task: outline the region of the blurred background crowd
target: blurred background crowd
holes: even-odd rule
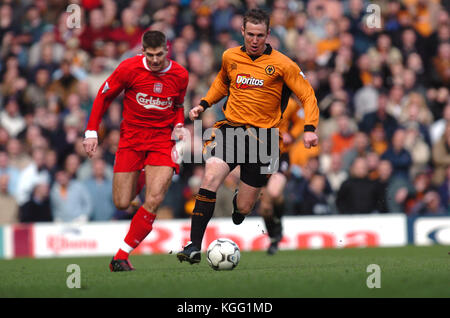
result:
[[[100,221],[131,218],[139,201],[125,211],[117,211],[112,202],[112,168],[118,142],[122,108],[119,96],[107,111],[99,132],[100,146],[94,159],[88,159],[82,147],[84,129],[98,88],[121,61],[141,52],[141,35],[148,29],[164,31],[169,40],[169,56],[189,70],[189,84],[185,102],[185,114],[203,97],[220,67],[222,54],[225,49],[242,44],[241,28],[243,14],[248,8],[261,7],[271,12],[271,31],[268,42],[299,64],[315,91],[321,113],[319,147],[308,150],[303,147],[301,137],[291,140],[290,156],[291,162],[285,194],[286,215],[308,215],[400,212],[409,215],[450,215],[450,34],[449,1],[429,0],[376,1],[352,0],[80,0],[0,0],[0,223],[55,221]],[[202,164],[184,164],[179,175],[175,176],[165,200],[158,213],[160,218],[186,218],[190,216],[203,172]],[[238,181],[238,173],[232,173],[219,190],[215,216],[231,216],[231,197]],[[202,125],[205,130],[222,117],[221,102],[202,114]],[[71,3],[81,7],[81,20],[78,26],[71,11],[65,11]],[[193,125],[187,118],[185,126],[193,132]],[[296,114],[301,121],[303,115],[301,110]]]

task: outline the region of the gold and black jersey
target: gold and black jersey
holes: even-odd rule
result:
[[[278,127],[292,91],[299,98],[304,109],[305,117],[304,127],[305,131],[314,131],[318,125],[319,117],[319,111],[314,91],[298,65],[286,56],[267,45],[265,53],[254,60],[247,54],[244,47],[237,47],[226,50],[223,54],[221,69],[206,95],[202,100],[201,105],[210,106],[216,103],[224,97],[229,97],[224,107],[224,115],[228,121],[241,124],[247,124],[255,127],[268,128]]]

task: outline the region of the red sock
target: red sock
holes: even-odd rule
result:
[[[150,233],[152,229],[152,225],[156,217],[156,214],[148,212],[142,205],[136,213],[132,219],[129,230],[123,242],[133,249],[137,247],[140,243]],[[128,259],[129,252],[123,249],[119,249],[119,250],[113,259]]]

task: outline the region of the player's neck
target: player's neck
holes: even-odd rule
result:
[[[266,51],[268,47],[267,44],[264,44],[264,48],[259,52],[255,54],[250,53],[245,47],[245,51],[246,53],[253,61],[262,56]]]
[[[158,73],[165,72],[169,66],[170,64],[170,60],[166,58],[161,66],[161,67],[156,70],[153,70],[147,60],[147,65],[149,65],[148,69],[149,68],[151,72]]]

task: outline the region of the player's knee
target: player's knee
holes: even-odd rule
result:
[[[217,179],[214,175],[210,174],[205,174],[202,180],[202,183],[201,187],[207,189],[212,189],[211,191],[217,187],[216,182],[217,184]]]
[[[281,187],[272,187],[267,189],[267,194],[270,198],[272,201],[282,196],[283,190]]]
[[[113,202],[115,206],[118,210],[127,210],[130,205],[130,200],[126,200],[122,198],[115,198],[113,201]]]
[[[274,174],[268,184],[268,185],[265,190],[268,196],[273,200],[274,200],[282,196],[286,181],[284,176],[278,174]]]
[[[254,204],[250,202],[245,202],[241,203],[237,203],[237,207],[239,212],[242,214],[247,215],[251,213],[253,209]]]

